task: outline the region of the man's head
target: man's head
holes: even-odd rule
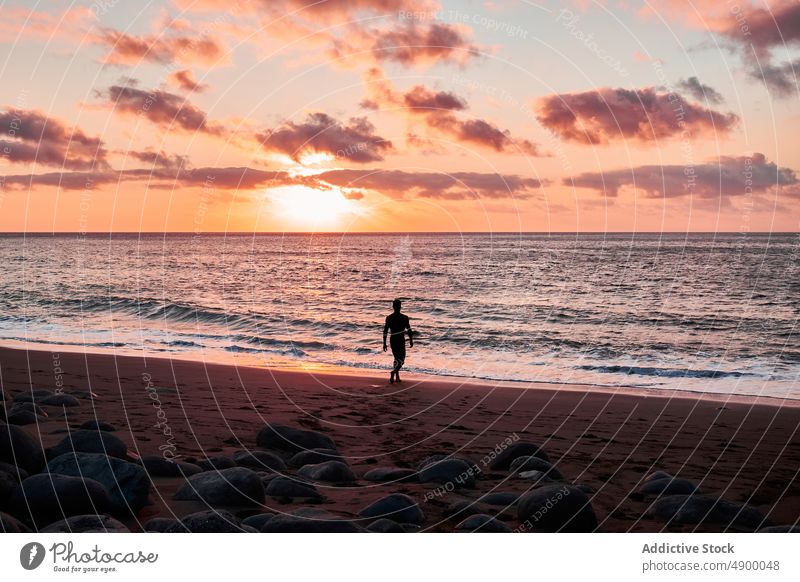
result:
[[[401,308],[401,302],[399,299],[395,299],[392,304],[393,308],[395,312],[399,312]]]

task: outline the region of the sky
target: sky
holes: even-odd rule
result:
[[[91,2],[13,1],[0,3],[0,232],[212,232],[373,231],[534,232],[800,231],[800,2],[793,0],[506,1],[364,0],[185,0],[128,2],[99,0]]]

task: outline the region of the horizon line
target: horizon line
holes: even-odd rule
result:
[[[481,231],[477,230],[453,231],[265,231],[179,231],[91,231],[87,232],[75,231],[0,231],[0,236],[12,235],[17,236],[33,235],[38,236],[46,235],[53,236],[65,235],[86,236],[109,235],[177,235],[209,236],[230,235],[234,236],[281,235],[344,235],[348,234],[361,235],[414,234],[471,235],[475,234],[488,235],[526,235],[530,234],[541,235],[570,234],[667,234],[676,235],[708,234],[741,235],[739,236],[774,234],[800,234],[800,230],[788,231],[763,231],[759,230],[747,231],[704,231],[700,230],[670,231],[648,230],[630,231],[622,230],[592,231],[569,231],[565,230],[537,231]]]

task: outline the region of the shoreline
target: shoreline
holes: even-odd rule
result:
[[[777,396],[728,394],[716,392],[705,392],[701,390],[650,388],[632,385],[612,385],[526,380],[501,380],[453,375],[436,375],[413,372],[404,372],[404,376],[418,383],[450,384],[485,389],[499,389],[590,392],[670,399],[699,399],[722,403],[800,408],[800,399],[785,398]],[[149,360],[180,361],[215,366],[227,366],[267,371],[280,374],[313,374],[321,376],[369,378],[374,381],[384,381],[386,375],[374,368],[338,366],[315,363],[306,366],[299,362],[297,366],[277,366],[259,365],[256,358],[231,353],[228,358],[205,358],[184,353],[168,354],[121,348],[93,348],[88,350],[80,346],[31,343],[16,341],[0,341],[0,350],[52,353],[80,354],[88,357],[93,355],[117,358],[131,358]],[[702,385],[702,378],[696,382]]]

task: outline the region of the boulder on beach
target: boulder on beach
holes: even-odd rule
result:
[[[332,439],[326,435],[316,431],[306,430],[279,424],[268,424],[258,433],[256,441],[259,447],[266,449],[290,452],[294,453],[304,450],[322,449],[337,450],[336,446]]]
[[[0,462],[0,473],[6,473],[12,476],[18,481],[22,481],[29,476],[28,472],[12,463]]]
[[[510,445],[501,451],[493,460],[490,465],[491,470],[505,470],[509,468],[514,460],[520,457],[525,457],[534,456],[549,462],[549,458],[544,450],[534,443],[526,442],[518,442]]]
[[[224,456],[214,456],[198,462],[197,465],[204,471],[217,471],[236,467],[237,466],[235,462],[232,458]]]
[[[191,533],[241,533],[246,531],[240,519],[228,511],[222,510],[208,510],[190,514],[183,517],[181,521],[182,525]]]
[[[253,515],[252,515],[242,520],[243,525],[255,528],[256,530],[260,531],[263,526],[276,515],[273,513],[265,512]]]
[[[576,487],[559,484],[549,484],[532,490],[522,495],[518,503],[518,518],[522,525],[524,531],[545,532],[591,532],[597,528],[597,520],[589,498],[583,491]]]
[[[233,459],[238,465],[256,470],[285,471],[287,467],[285,462],[280,457],[273,453],[265,451],[253,450],[246,450],[238,452],[234,455]]]
[[[0,462],[15,464],[29,473],[36,473],[45,465],[45,459],[41,445],[22,429],[16,426],[0,422]]]
[[[141,458],[141,463],[148,474],[152,477],[188,477],[201,472],[202,470],[199,466],[189,463],[165,458],[159,455],[148,455]]]
[[[646,516],[676,524],[708,524],[728,528],[732,528],[755,531],[761,527],[765,521],[763,514],[756,508],[748,505],[729,501],[709,495],[694,494],[690,495],[674,495],[662,496],[650,505],[645,514]]]
[[[516,505],[521,494],[510,492],[492,492],[481,497],[478,502],[493,506],[510,507]]]
[[[234,467],[217,471],[211,471],[199,473],[192,476],[180,487],[174,496],[174,500],[185,501],[201,501],[212,507],[223,506],[243,506],[258,505],[264,502],[265,498],[263,485],[258,475],[253,471],[244,467]]]
[[[53,391],[46,389],[38,389],[36,390],[29,390],[16,394],[13,398],[13,402],[34,402],[54,395]]]
[[[360,511],[358,515],[364,518],[387,518],[399,523],[422,524],[425,518],[424,514],[419,505],[414,499],[405,494],[395,493],[377,500]]]
[[[279,476],[269,481],[265,488],[265,492],[267,496],[278,498],[286,498],[290,499],[297,498],[310,498],[319,499],[322,497],[313,485],[301,482],[291,478]]]
[[[454,528],[459,531],[486,533],[511,533],[512,529],[507,525],[496,518],[492,516],[484,514],[478,514],[467,517]]]
[[[518,478],[527,480],[533,482],[535,486],[539,484],[551,483],[553,481],[548,474],[538,470],[530,470],[526,471],[522,471],[516,475]]]
[[[143,527],[144,531],[150,533],[185,533],[189,531],[179,520],[172,518],[155,517],[149,520]]]
[[[451,503],[445,510],[444,514],[448,519],[461,520],[468,516],[482,513],[477,501],[471,500],[461,500]]]
[[[759,529],[757,533],[800,533],[800,525],[778,525],[774,526],[770,526]]]
[[[644,482],[653,481],[659,480],[667,478],[672,479],[673,477],[672,475],[666,472],[660,470],[649,474],[645,477]]]
[[[376,467],[364,474],[364,479],[371,482],[387,482],[404,481],[416,478],[417,473],[413,469],[393,467]]]
[[[4,512],[0,512],[0,533],[30,533],[30,529],[16,518]]]
[[[263,533],[358,533],[365,530],[349,520],[345,520],[329,514],[305,517],[297,515],[285,514],[278,514],[266,522],[259,531]]]
[[[48,415],[46,411],[42,409],[39,405],[33,402],[21,402],[13,404],[9,411],[9,415],[15,412],[21,412],[25,411],[30,412],[37,416],[48,417]]]
[[[34,424],[38,423],[40,417],[28,410],[21,410],[13,408],[7,412],[6,421],[9,425],[22,426]]]
[[[103,431],[89,430],[77,430],[69,434],[57,444],[48,450],[49,457],[54,458],[66,453],[76,452],[83,453],[98,453],[122,459],[128,458],[128,448],[126,443],[111,433]]]
[[[59,393],[37,400],[40,404],[46,406],[71,407],[75,407],[80,406],[80,401],[73,395],[63,393]]]
[[[391,519],[381,518],[371,523],[366,529],[368,531],[374,533],[405,533],[405,531],[401,525]]]
[[[513,460],[510,466],[510,472],[516,472],[539,471],[545,474],[552,480],[559,480],[563,479],[562,473],[548,461],[536,456],[522,456]]]
[[[645,481],[640,487],[638,491],[644,495],[689,495],[698,492],[695,484],[685,479],[681,479],[669,477]]]
[[[144,469],[140,466],[117,458],[95,453],[79,453],[63,454],[51,460],[46,469],[47,473],[90,478],[96,480],[106,488],[110,495],[112,506],[112,513],[119,514],[136,513],[147,504],[150,487],[150,480]]]
[[[329,483],[350,483],[356,480],[356,477],[348,466],[344,463],[340,461],[327,461],[322,463],[302,466],[299,470],[297,475],[313,481]]]
[[[15,507],[12,501],[13,496],[19,487],[19,481],[16,475],[12,475],[3,471],[0,474],[0,511],[5,511]]]
[[[289,465],[293,467],[301,467],[310,464],[317,464],[332,460],[335,460],[344,462],[342,456],[335,450],[321,448],[323,449],[304,450],[293,455],[289,461]]]
[[[109,493],[103,485],[93,479],[77,476],[42,473],[31,476],[23,481],[12,497],[12,504],[18,509],[14,512],[21,517],[31,518],[33,522],[41,526],[51,522],[73,516],[110,511],[112,505]]]
[[[90,420],[83,423],[77,429],[88,430],[99,430],[109,432],[115,432],[116,428],[112,425],[103,421],[95,419],[96,420]]]
[[[450,458],[431,463],[424,467],[419,473],[419,481],[423,483],[433,483],[451,486],[456,489],[461,488],[469,488],[474,487],[476,476],[475,467],[460,459]]]
[[[53,523],[39,530],[42,533],[129,533],[130,531],[125,525],[110,516],[106,515],[87,514],[75,516]]]

